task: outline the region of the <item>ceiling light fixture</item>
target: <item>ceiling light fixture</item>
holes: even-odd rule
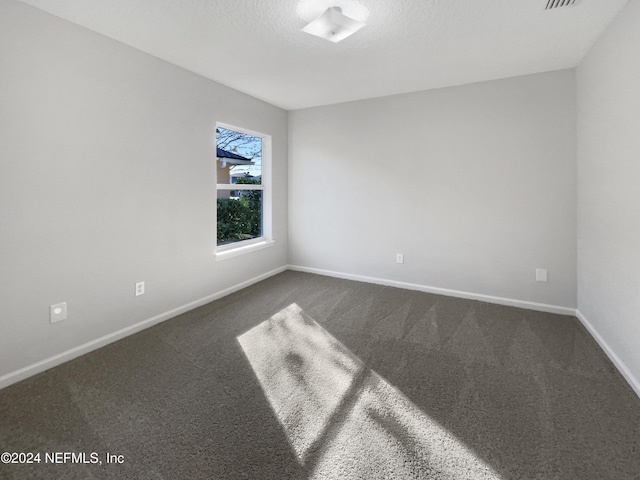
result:
[[[343,14],[341,7],[330,7],[324,13],[304,27],[301,31],[323,38],[332,42],[337,43],[355,33],[366,25],[364,22],[358,21]]]

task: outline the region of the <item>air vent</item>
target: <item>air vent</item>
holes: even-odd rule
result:
[[[545,10],[551,10],[566,7],[574,6],[579,4],[581,0],[547,0],[547,4],[546,5]]]

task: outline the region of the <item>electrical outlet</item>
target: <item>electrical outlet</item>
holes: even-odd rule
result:
[[[63,302],[50,306],[50,323],[55,323],[67,319],[67,306],[66,302]]]
[[[404,255],[400,253],[399,252],[396,256],[396,260],[397,264],[403,264],[404,262]]]
[[[144,281],[136,283],[135,290],[135,296],[139,296],[144,294],[145,292],[145,282]]]
[[[536,269],[536,281],[539,282],[547,282],[547,270],[545,269],[538,269],[540,268]]]

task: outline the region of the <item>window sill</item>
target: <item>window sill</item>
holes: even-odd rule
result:
[[[215,260],[218,261],[223,260],[255,251],[270,247],[276,242],[273,240],[260,239],[259,241],[249,241],[249,244],[244,243],[243,245],[234,245],[224,246],[222,250],[218,246],[215,253]]]

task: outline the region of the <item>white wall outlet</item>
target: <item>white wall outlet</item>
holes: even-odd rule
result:
[[[536,281],[539,282],[547,282],[547,270],[545,269],[536,269]]]
[[[67,319],[67,306],[66,302],[63,302],[50,306],[50,322],[51,324]]]
[[[404,255],[400,253],[399,252],[396,256],[396,260],[397,264],[403,264],[404,262]]]
[[[139,296],[144,294],[145,292],[145,282],[144,281],[136,283],[135,290],[135,296]]]

